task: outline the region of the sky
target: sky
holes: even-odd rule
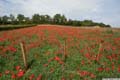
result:
[[[63,14],[69,19],[69,18],[75,20],[83,20],[87,19],[92,20],[96,22],[102,22],[106,24],[110,24],[113,27],[119,27],[120,29],[120,0],[0,0],[0,16],[12,14],[16,15],[19,14],[24,14],[24,15],[29,17],[36,13],[43,14],[47,14],[51,16],[52,16],[58,13]]]

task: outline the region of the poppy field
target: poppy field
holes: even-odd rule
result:
[[[36,26],[27,28],[15,29],[17,30],[1,31],[0,34],[0,80],[102,80],[102,78],[120,78],[120,31],[112,31],[112,29],[108,29],[103,30],[100,28],[84,28],[68,27],[53,25],[38,25],[40,26]],[[25,69],[21,50],[20,43],[24,44],[28,67]]]

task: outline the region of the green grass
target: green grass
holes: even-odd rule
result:
[[[9,30],[17,29],[29,27],[36,26],[36,24],[24,24],[26,25],[22,24],[20,25],[0,25],[0,31],[4,31]]]

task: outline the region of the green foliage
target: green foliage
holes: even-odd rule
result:
[[[91,20],[85,20],[81,22],[81,25],[84,26],[95,26],[94,22]]]
[[[17,29],[21,28],[25,28],[29,27],[36,26],[36,24],[24,24],[22,25],[1,25],[0,27],[0,31],[9,30]]]
[[[65,15],[57,14],[54,15],[53,18],[51,16],[47,15],[34,14],[32,17],[33,18],[26,17],[22,14],[18,14],[16,18],[15,19],[14,15],[10,14],[10,16],[6,16],[6,15],[2,17],[0,17],[0,24],[55,24],[64,25],[79,26],[89,26],[87,27],[91,26],[89,27],[93,26],[108,27],[110,27],[110,25],[107,25],[103,23],[98,23],[94,22],[91,20],[86,20],[82,21],[78,20],[71,20],[70,18],[68,21]]]
[[[40,15],[38,14],[34,14],[32,17],[32,22],[38,24],[39,24],[40,20]]]
[[[13,16],[11,13],[9,18],[11,22],[9,23],[14,24],[15,24],[15,20],[16,22],[14,15]]]
[[[67,20],[65,16],[60,14],[56,14],[56,16],[55,14],[53,20],[55,24],[65,24],[65,23]]]
[[[21,24],[23,23],[25,18],[24,15],[20,14],[18,14],[17,17],[18,22]]]
[[[8,18],[9,20],[8,15],[7,17],[6,15],[2,17],[2,24],[8,24]]]

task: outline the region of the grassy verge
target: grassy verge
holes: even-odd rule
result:
[[[22,24],[20,25],[0,25],[0,31],[4,31],[9,30],[17,29],[29,27],[36,26],[36,24]]]

